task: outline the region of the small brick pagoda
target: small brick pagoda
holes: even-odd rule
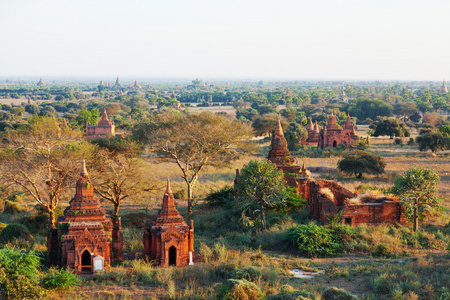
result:
[[[318,147],[322,149],[327,148],[334,148],[341,144],[344,144],[348,147],[358,142],[358,137],[355,132],[355,128],[350,119],[350,115],[347,115],[347,119],[343,129],[337,124],[333,113],[331,113],[328,122],[327,126],[319,132],[319,136]]]
[[[316,119],[315,123],[314,125],[310,116],[309,119],[308,123],[306,127],[308,133],[308,137],[306,141],[306,144],[309,145],[313,145],[317,146],[319,141],[319,131]]]
[[[170,182],[168,179],[167,188],[164,194],[162,207],[154,222],[149,225],[145,225],[144,232],[144,257],[155,261],[161,266],[185,266],[193,264],[194,244],[194,231],[193,220],[191,220],[190,226],[187,225],[175,206],[174,198],[170,186]]]
[[[115,129],[114,121],[113,121],[109,119],[105,108],[100,118],[100,120],[96,125],[92,126],[88,123],[87,125],[86,123],[86,139],[107,138],[112,136],[116,136]]]
[[[109,215],[105,215],[105,210],[101,207],[99,201],[95,198],[94,193],[93,186],[90,180],[85,165],[84,160],[81,173],[76,185],[76,192],[69,205],[64,212],[64,216],[59,217],[57,224],[57,235],[49,233],[48,248],[49,252],[55,252],[56,248],[59,253],[49,253],[49,257],[56,257],[59,264],[64,268],[73,269],[75,273],[94,271],[93,259],[101,259],[103,262],[102,266],[109,266],[111,259],[111,244],[113,229],[113,224]],[[122,234],[120,231],[120,219],[119,225],[114,233],[119,238],[115,241],[121,244],[115,246],[119,255],[122,253]]]
[[[279,120],[275,131],[272,138],[271,147],[268,154],[268,158],[272,163],[276,165],[278,169],[283,171],[285,173],[298,173],[300,167],[295,164],[295,159],[289,155],[290,153],[287,147],[287,142],[284,135],[281,125],[280,120]]]

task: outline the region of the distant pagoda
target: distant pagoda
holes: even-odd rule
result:
[[[443,83],[441,87],[440,93],[443,94],[449,93],[448,92],[448,90],[445,83],[445,79],[444,78]]]
[[[46,86],[46,83],[43,81],[42,76],[37,84],[37,86]]]
[[[118,76],[117,77],[117,78],[114,86],[121,87],[122,87],[122,85]]]

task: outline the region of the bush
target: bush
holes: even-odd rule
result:
[[[211,191],[205,199],[208,203],[212,205],[225,206],[231,206],[228,204],[231,204],[234,200],[234,188],[230,186],[226,186],[215,192]]]
[[[30,241],[33,237],[30,233],[28,229],[28,228],[21,224],[13,223],[8,225],[4,228],[0,234],[0,243],[4,244],[12,241],[15,239],[25,239],[26,241]]]
[[[237,269],[232,272],[231,277],[237,279],[244,279],[250,281],[254,281],[259,278],[260,278],[262,274],[260,270],[252,266],[249,266],[249,267],[242,269]]]
[[[407,144],[411,146],[415,145],[415,143],[414,138],[410,138],[407,143]]]
[[[357,300],[359,299],[355,296],[349,293],[343,289],[341,289],[334,287],[333,287],[326,289],[322,296],[324,300]]]
[[[4,202],[4,213],[15,213],[25,211],[26,209],[23,205],[23,203],[22,194],[16,193],[12,193]]]
[[[34,251],[27,252],[10,248],[0,249],[0,288],[3,295],[6,299],[33,299],[45,296],[45,291],[38,284],[38,278],[39,274],[38,270],[41,266],[40,258],[36,254]]]
[[[255,283],[244,280],[233,279],[229,279],[221,285],[218,292],[217,299],[222,300],[242,299],[253,300],[258,300],[263,299],[264,295],[260,289]]]
[[[399,138],[397,138],[394,140],[394,144],[399,145],[403,145],[403,140]]]
[[[310,224],[297,226],[290,229],[287,236],[288,240],[296,246],[299,251],[313,257],[317,256],[332,255],[339,254],[342,250],[342,246],[338,243],[339,237],[333,230],[313,223],[308,223]]]
[[[316,299],[315,295],[311,293],[302,290],[298,291],[295,291],[292,286],[287,285],[285,285],[281,287],[280,292],[279,294],[275,294],[270,296],[265,299],[270,300],[305,300]]]
[[[374,256],[382,256],[387,257],[391,255],[391,251],[389,245],[385,244],[378,244],[375,248]]]
[[[41,280],[41,284],[45,289],[50,289],[63,288],[61,289],[70,288],[76,286],[81,281],[72,271],[63,269],[58,270],[50,269],[48,274],[45,275]]]
[[[174,199],[178,199],[178,200],[182,199],[186,199],[187,198],[187,194],[186,190],[182,189],[179,190],[173,193],[174,197]]]
[[[4,223],[0,223],[0,234],[2,230],[3,232],[3,229],[8,225]]]

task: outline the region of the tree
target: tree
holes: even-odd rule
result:
[[[377,124],[373,136],[377,137],[379,136],[386,135],[390,137],[390,139],[393,139],[393,136],[398,137],[409,137],[410,135],[409,131],[406,127],[405,123],[399,121],[395,119],[390,119],[386,118]]]
[[[271,114],[266,114],[255,119],[252,124],[252,127],[256,136],[262,136],[266,134],[269,134],[269,138],[271,137],[271,133],[276,127],[278,123],[278,120],[280,120],[283,128],[287,128],[288,124],[283,117],[275,113],[269,113]]]
[[[432,131],[430,132],[426,132],[416,137],[416,142],[419,146],[419,151],[424,151],[431,150],[434,155],[436,152],[445,150],[450,149],[450,137],[448,137],[444,136],[441,132],[437,131]]]
[[[230,161],[237,158],[237,150],[248,145],[247,140],[252,136],[250,127],[246,123],[220,115],[210,113],[192,114],[182,114],[176,111],[172,111],[157,115],[136,125],[133,131],[134,137],[146,144],[163,159],[175,162],[181,171],[183,179],[187,185],[188,203],[188,214],[192,214],[193,200],[193,190],[199,175],[205,166],[213,165],[217,167],[228,166]]]
[[[287,129],[284,134],[288,145],[288,149],[291,151],[296,151],[302,146],[301,141],[307,139],[308,135],[306,128],[294,122],[290,123]]]
[[[370,174],[376,174],[376,175],[384,173],[384,169],[386,165],[382,158],[378,155],[359,150],[346,152],[343,158],[337,164],[339,170],[345,173],[354,174],[357,178],[361,178],[363,173]]]
[[[237,180],[236,190],[237,196],[237,209],[242,210],[242,217],[243,221],[250,220],[246,215],[247,210],[248,211],[259,214],[263,226],[263,230],[267,230],[266,217],[265,213],[268,207],[283,203],[285,201],[286,193],[283,171],[278,171],[275,165],[268,160],[252,160],[242,168]]]
[[[98,121],[100,118],[100,113],[98,109],[96,108],[94,108],[90,111],[86,109],[82,108],[80,112],[78,117],[76,119],[79,125],[82,126],[86,125],[86,123],[88,123],[92,125],[95,125]]]
[[[110,139],[99,139],[91,142],[101,147],[94,160],[94,170],[92,178],[94,183],[94,191],[102,198],[110,202],[114,205],[114,211],[113,220],[116,225],[118,223],[119,211],[121,205],[124,200],[130,197],[140,195],[145,191],[149,191],[155,188],[154,184],[145,176],[142,162],[139,158],[139,155],[142,151],[142,147],[135,142],[120,138],[112,138]]]
[[[81,166],[82,159],[88,159],[93,151],[93,147],[89,143],[81,141],[81,132],[60,124],[54,117],[30,117],[27,125],[8,132],[3,136],[3,147],[0,158],[0,170],[2,180],[8,184],[17,186],[32,196],[32,198],[47,210],[52,227],[56,225],[55,211],[58,207],[61,194],[66,187],[72,187]]]
[[[405,206],[407,215],[414,221],[413,230],[417,232],[419,214],[430,207],[435,207],[439,206],[439,201],[436,196],[437,187],[440,181],[438,174],[433,170],[421,168],[411,168],[404,174],[396,178],[392,191],[399,196],[402,203]]]

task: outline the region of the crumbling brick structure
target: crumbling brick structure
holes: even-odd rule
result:
[[[161,266],[184,266],[193,264],[194,246],[194,231],[193,220],[191,220],[190,226],[187,225],[175,206],[173,193],[170,188],[170,182],[168,181],[166,190],[163,199],[163,204],[158,216],[152,224],[144,226],[144,235],[143,239],[144,247],[144,257],[153,260]]]
[[[393,223],[406,224],[406,220],[404,210],[396,198],[382,195],[377,196],[368,194],[361,195],[357,195],[344,188],[337,183],[325,180],[310,180],[303,186],[309,186],[307,202],[311,216],[319,221],[323,224],[328,224],[333,218],[335,214],[342,211],[341,222],[353,226],[363,223],[368,224]],[[306,192],[301,191],[302,195]]]
[[[296,188],[298,193],[306,200],[311,216],[320,221],[323,225],[329,223],[337,213],[342,211],[341,222],[354,226],[362,223],[370,224],[389,223],[407,224],[403,208],[395,197],[366,195],[356,195],[335,182],[324,180],[311,180],[305,167],[301,168],[295,164],[295,159],[291,157],[287,145],[281,126],[279,122],[272,140],[271,148],[269,152],[268,159],[277,166],[277,168],[285,173],[284,177],[288,186]],[[336,123],[333,115],[331,115],[329,125],[336,129]],[[349,129],[354,128],[348,116],[345,128]],[[237,170],[235,184],[237,183],[239,173]],[[348,135],[351,141],[353,135]]]
[[[319,142],[319,131],[317,123],[317,120],[313,125],[312,119],[313,118],[309,117],[308,123],[306,127],[308,133],[308,137],[306,141],[306,145],[312,145],[317,146]]]
[[[93,186],[89,178],[84,161],[83,162],[83,167],[79,178],[76,184],[76,192],[69,205],[64,212],[64,216],[59,217],[57,224],[57,230],[50,228],[47,243],[50,262],[57,261],[62,267],[74,270],[75,273],[86,272],[93,272],[93,260],[96,256],[103,258],[104,266],[109,266],[111,259],[111,245],[113,229],[113,225],[110,216],[106,215],[104,210],[94,195]],[[121,228],[119,219],[119,225],[114,233],[118,238],[114,247],[118,253],[122,253],[123,246]]]

